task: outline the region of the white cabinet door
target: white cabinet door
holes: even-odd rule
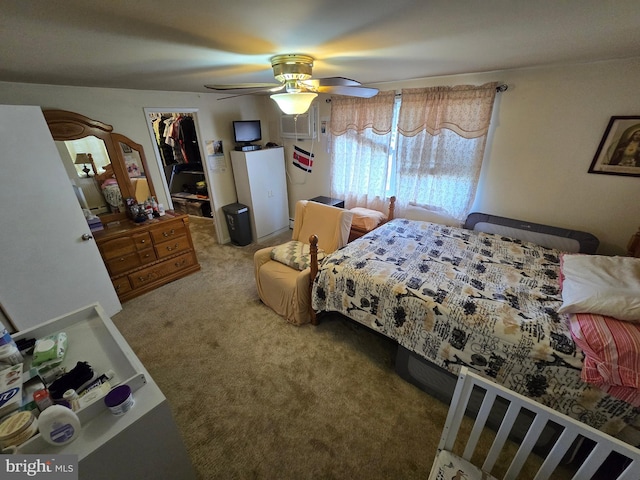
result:
[[[284,160],[282,154],[282,149],[271,149],[254,152],[250,152],[247,156],[247,166],[249,174],[250,189],[254,206],[256,237],[260,238],[280,230],[288,226],[288,216],[283,207],[282,198],[286,198],[286,185],[284,179]]]
[[[252,232],[254,241],[278,231],[288,228],[289,217],[288,202],[283,149],[279,148],[268,149],[246,152],[231,151],[238,201],[249,206],[252,223]]]
[[[40,108],[33,106],[0,106],[0,141],[2,145],[0,184],[0,300],[7,314],[20,330],[31,327],[58,316],[96,302],[100,303],[110,317],[122,309],[94,239],[83,240],[82,235],[91,233]]]

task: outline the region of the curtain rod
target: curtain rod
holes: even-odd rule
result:
[[[496,87],[496,92],[499,93],[506,92],[504,91],[508,90],[508,85],[506,84],[501,84]],[[400,93],[396,93],[395,97],[400,97],[403,95]],[[331,103],[331,99],[329,97],[327,100],[326,98],[326,103]]]

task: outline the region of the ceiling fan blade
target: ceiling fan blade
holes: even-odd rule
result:
[[[319,93],[324,93],[336,95],[351,96],[353,97],[370,98],[376,95],[379,91],[378,89],[366,87],[356,86],[319,86],[316,91]]]
[[[226,96],[217,98],[217,100],[223,100],[231,98],[234,98],[242,96],[255,95],[266,93],[273,93],[269,90],[239,90],[235,91],[227,90],[226,93],[232,93]]]
[[[205,87],[218,92],[230,93],[234,96],[271,93],[284,90],[292,94],[303,92],[323,93],[365,98],[373,97],[378,93],[378,89],[365,87],[355,80],[343,77],[331,77],[315,79],[310,78],[312,73],[313,58],[306,55],[288,54],[272,57],[271,61],[275,79],[282,83],[276,84],[269,83],[217,84],[205,85]]]
[[[245,84],[240,84],[236,85],[205,85],[205,87],[221,93],[227,93],[232,95],[218,98],[220,100],[241,96],[259,94],[268,94],[280,91],[284,89],[286,85],[280,84],[264,84],[268,87],[254,87],[238,86],[241,85],[247,85]]]
[[[328,78],[312,79],[304,80],[299,83],[305,84],[305,85],[312,88],[317,88],[321,86],[359,86],[362,84],[360,82],[350,79],[342,77],[326,77]]]
[[[205,85],[205,87],[214,90],[222,91],[239,90],[256,89],[260,89],[264,90],[272,88],[278,89],[282,87],[283,85],[279,83],[240,83],[238,84],[217,84]]]

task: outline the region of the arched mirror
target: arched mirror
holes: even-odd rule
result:
[[[133,198],[138,203],[142,203],[150,197],[156,195],[148,172],[145,155],[141,146],[122,134],[114,133],[111,126],[76,113],[60,110],[45,110],[44,115],[66,169],[72,181],[81,206],[100,218],[103,224],[122,219],[127,217],[127,199]]]

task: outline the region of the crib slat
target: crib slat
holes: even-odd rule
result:
[[[484,429],[487,419],[496,399],[496,392],[485,391],[484,398],[480,409],[476,417],[472,431],[469,437],[462,457],[467,460],[470,460],[475,450],[481,434]]]
[[[606,459],[609,454],[611,453],[612,449],[609,445],[602,443],[598,443],[592,450],[586,459],[585,459],[573,478],[573,480],[579,480],[585,478],[589,478],[601,465]]]
[[[537,413],[535,418],[527,432],[505,476],[505,480],[518,478],[519,473],[540,436],[548,420],[548,416],[541,413]]]
[[[473,382],[458,381],[452,399],[451,404],[442,434],[439,449],[444,450],[452,451],[457,434],[459,431],[473,387]]]
[[[482,470],[489,472],[491,471],[507,440],[513,425],[520,411],[520,407],[512,402],[509,406],[500,426],[483,465]]]
[[[639,468],[640,470],[640,462],[636,460],[633,460],[622,473],[617,480],[633,480],[637,479],[638,473]]]
[[[555,442],[551,450],[535,476],[533,480],[545,480],[550,478],[552,473],[557,467],[564,456],[578,436],[578,430],[569,426],[565,426],[564,430]]]

